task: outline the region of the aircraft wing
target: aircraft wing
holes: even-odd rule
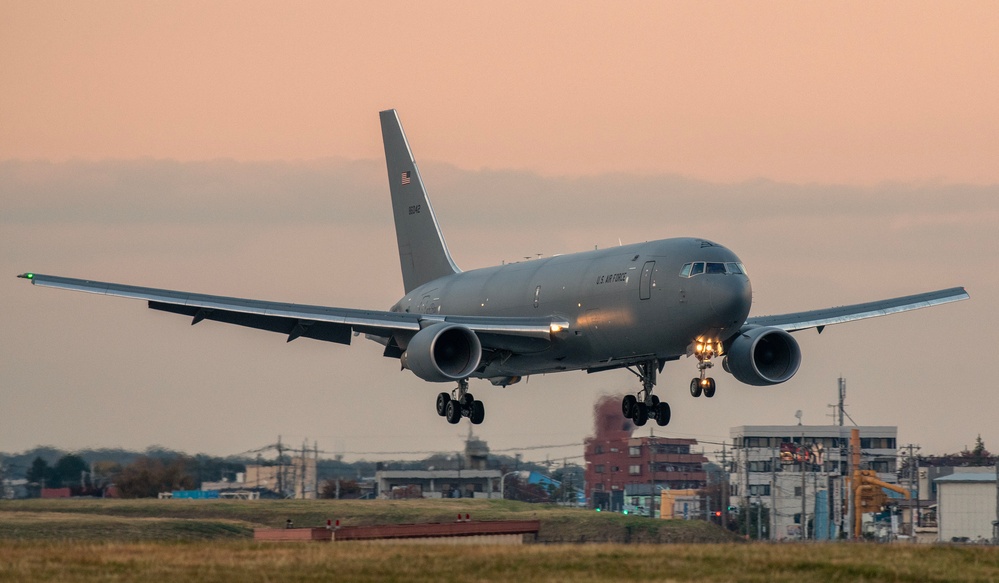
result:
[[[779,328],[789,332],[811,328],[817,328],[820,333],[825,326],[897,313],[969,299],[969,295],[962,286],[948,289],[902,297],[846,306],[780,315],[752,317],[747,320],[747,324]]]
[[[397,335],[404,337],[411,336],[427,325],[438,322],[450,322],[467,326],[479,335],[484,348],[522,352],[539,350],[549,346],[553,332],[567,328],[568,322],[555,317],[521,318],[422,314],[316,306],[228,297],[93,281],[31,273],[18,275],[35,285],[147,301],[149,308],[192,317],[192,326],[206,319],[285,334],[288,341],[303,337],[348,345],[353,332],[363,333],[387,339]]]

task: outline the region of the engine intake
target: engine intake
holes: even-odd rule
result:
[[[481,343],[474,331],[464,326],[442,322],[428,326],[416,333],[410,341],[405,351],[400,358],[403,367],[410,369],[419,378],[431,382],[448,382],[468,377],[479,365],[482,353]]]
[[[800,349],[795,339],[787,332],[779,328],[761,327],[743,328],[730,342],[727,348],[727,355],[723,363],[724,368],[742,383],[757,386],[773,385],[787,381],[797,372],[801,361]]]

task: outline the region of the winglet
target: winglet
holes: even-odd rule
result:
[[[31,272],[27,272],[27,273],[20,274],[16,277],[30,280],[34,280],[35,274]]]

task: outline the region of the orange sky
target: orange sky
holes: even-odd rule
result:
[[[468,429],[442,423],[431,408],[438,388],[400,371],[371,341],[345,348],[205,322],[192,330],[188,320],[147,310],[141,303],[35,288],[12,276],[28,271],[234,296],[385,310],[402,294],[377,111],[398,108],[456,262],[465,270],[524,258],[676,236],[709,237],[739,253],[753,277],[754,315],[819,308],[965,284],[973,298],[968,302],[800,334],[804,363],[794,380],[768,389],[740,386],[727,374],[713,400],[683,398],[694,367],[688,358],[666,367],[659,387],[675,408],[668,434],[720,441],[735,424],[792,423],[799,408],[809,424],[825,424],[839,374],[849,378],[849,412],[859,423],[899,425],[899,439],[922,444],[924,453],[955,452],[981,434],[988,448],[997,448],[995,372],[999,330],[999,10],[989,2],[683,3],[481,3],[27,2],[0,1],[0,312],[0,452],[47,443],[62,447],[154,445],[231,454],[284,438],[347,451],[453,450]],[[580,442],[591,431],[590,408],[599,394],[638,390],[626,371],[543,376],[505,389],[475,384],[490,413],[476,432],[495,448]]]
[[[424,160],[444,160],[463,168],[526,168],[548,175],[629,171],[680,174],[713,181],[735,181],[759,177],[795,182],[868,183],[921,180],[984,184],[999,182],[999,11],[992,2],[674,3],[505,2],[459,6],[452,2],[97,2],[3,2],[0,6],[0,159],[139,158],[269,160],[329,157],[377,158],[381,155],[374,112],[391,106],[400,110],[410,132],[420,134]]]

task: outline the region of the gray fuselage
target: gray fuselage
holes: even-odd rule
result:
[[[568,330],[553,335],[553,342],[542,351],[492,359],[478,377],[491,378],[626,365],[655,358],[669,361],[688,353],[692,343],[699,341],[725,341],[739,331],[749,314],[752,298],[750,282],[737,256],[726,248],[702,239],[676,238],[557,256],[467,271],[435,279],[414,289],[392,307],[392,311],[430,314],[515,317],[557,316],[571,323]],[[683,265],[696,262],[738,264],[740,273],[704,273],[689,277],[681,275]]]

